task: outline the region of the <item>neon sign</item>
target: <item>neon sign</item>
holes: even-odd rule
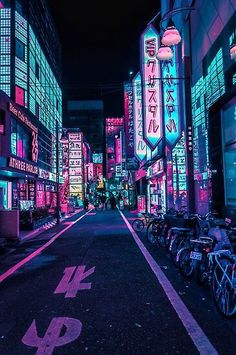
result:
[[[143,127],[142,106],[142,90],[141,77],[140,73],[138,73],[133,80],[133,94],[134,116],[134,153],[140,162],[142,162],[146,156],[146,151],[147,147],[145,142],[143,138]]]
[[[131,157],[133,156],[134,148],[134,132],[133,111],[133,93],[132,84],[131,82],[127,82],[124,86],[124,106],[125,126],[126,146],[127,157]]]
[[[69,134],[68,132],[69,150],[68,154],[69,160],[69,190],[70,196],[79,196],[82,200],[83,198],[83,162],[82,158],[83,144],[83,137],[82,132],[70,132]]]
[[[176,79],[178,76],[178,66],[177,51],[175,46],[173,46],[173,57],[171,60],[163,62],[162,71],[162,75],[165,80],[162,82],[164,83],[163,87],[164,109],[165,134],[166,139],[166,143],[173,147],[179,139],[181,135],[181,123],[179,107],[179,87],[178,83]]]
[[[144,32],[141,37],[141,43],[142,77],[143,94],[144,132],[144,138],[151,149],[153,149],[157,146],[163,135],[162,130],[162,121],[161,98],[161,81],[158,79],[161,77],[160,72],[160,64],[156,57],[157,50],[159,46],[159,36],[155,28],[151,25],[149,25]]]
[[[9,159],[8,166],[15,169],[29,173],[35,174],[38,175],[38,167],[26,162],[16,158],[10,157]]]

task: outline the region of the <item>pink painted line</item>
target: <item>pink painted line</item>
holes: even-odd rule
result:
[[[2,274],[0,276],[0,283],[17,271],[20,268],[28,262],[37,256],[50,245],[59,237],[65,232],[69,229],[75,224],[87,215],[90,211],[87,212],[69,225],[53,237],[46,243],[44,245],[37,249],[32,253],[12,267]]]
[[[137,234],[133,230],[127,219],[121,211],[119,211],[122,217],[134,239],[136,243],[149,265],[163,289],[171,304],[178,316],[186,330],[188,334],[191,338],[197,349],[201,355],[205,355],[209,354],[214,355],[218,354],[218,353],[189,310],[181,299],[176,291],[155,260],[153,258],[144,245],[140,240]]]

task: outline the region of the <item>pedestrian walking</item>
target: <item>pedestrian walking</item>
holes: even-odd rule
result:
[[[86,196],[84,199],[84,210],[88,210],[89,202]]]
[[[101,199],[102,209],[103,210],[107,209],[106,208],[105,204],[106,200],[106,196],[104,195],[102,195],[100,201]]]
[[[114,210],[116,206],[116,200],[113,194],[112,195],[110,198],[111,209]]]

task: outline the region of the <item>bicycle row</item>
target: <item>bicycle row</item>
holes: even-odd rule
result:
[[[231,220],[219,218],[216,212],[211,212],[203,216],[198,214],[194,214],[188,215],[184,206],[178,212],[173,209],[168,211],[164,214],[161,210],[157,210],[156,214],[143,214],[133,221],[132,226],[135,231],[140,231],[146,226],[146,234],[149,243],[164,248],[169,253],[174,264],[185,278],[194,278],[199,285],[208,285],[211,289],[214,302],[219,313],[225,317],[230,318],[236,316],[236,227],[232,225]]]

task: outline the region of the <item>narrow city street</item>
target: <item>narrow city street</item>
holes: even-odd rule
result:
[[[194,283],[183,279],[173,265],[166,252],[148,244],[144,232],[136,234],[128,223],[135,217],[129,212],[116,210],[98,211],[93,209],[87,212],[83,211],[40,235],[23,243],[10,253],[1,256],[0,343],[0,354],[6,355],[43,354],[132,354],[136,355],[163,354],[233,354],[236,344],[236,320],[225,320],[215,311],[208,288],[201,289]]]

